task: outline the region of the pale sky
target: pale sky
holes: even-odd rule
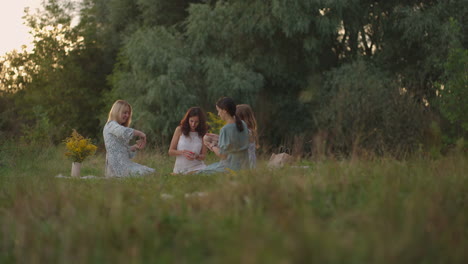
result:
[[[27,45],[30,50],[32,47],[31,42],[32,38],[28,32],[29,28],[23,24],[24,8],[26,7],[30,7],[30,11],[34,12],[36,8],[41,7],[41,0],[0,0],[0,56],[3,56],[7,52],[14,50],[12,49],[20,50],[22,45]]]

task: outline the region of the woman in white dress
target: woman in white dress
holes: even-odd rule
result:
[[[192,173],[205,168],[206,166],[204,161],[207,150],[206,146],[203,143],[203,137],[207,131],[206,116],[202,109],[198,107],[191,107],[186,113],[184,117],[180,122],[180,125],[175,130],[170,144],[169,153],[170,156],[176,156],[176,159],[173,172],[175,174],[185,174]]]
[[[142,175],[155,172],[154,169],[132,162],[130,159],[134,157],[137,150],[144,148],[146,144],[146,134],[136,129],[128,128],[131,122],[132,112],[132,108],[130,104],[123,100],[117,100],[113,105],[110,111],[106,125],[104,126],[103,133],[106,150],[106,164],[105,177],[121,177]],[[135,136],[140,137],[136,144],[129,146],[129,141]]]

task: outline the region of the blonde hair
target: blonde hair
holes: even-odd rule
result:
[[[251,136],[253,141],[255,141],[257,149],[259,146],[258,142],[257,127],[257,123],[253,112],[251,108],[248,104],[240,104],[236,106],[236,114],[239,118],[245,122],[248,128],[251,132]]]
[[[121,114],[125,109],[127,106],[129,109],[129,117],[126,122],[121,124],[122,125],[128,128],[131,123],[132,113],[132,108],[130,104],[126,101],[122,100],[117,100],[113,105],[109,113],[107,122],[111,121],[115,121],[120,124],[120,120]]]

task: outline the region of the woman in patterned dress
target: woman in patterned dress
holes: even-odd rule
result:
[[[103,133],[106,151],[106,164],[105,177],[118,177],[137,176],[152,173],[155,171],[154,169],[138,164],[130,160],[135,156],[137,150],[145,148],[146,142],[146,135],[141,131],[135,129],[129,128],[132,116],[132,108],[130,104],[123,100],[117,100],[113,105],[110,111],[106,125],[104,126]],[[139,138],[136,144],[130,146],[129,143],[134,136]]]
[[[176,159],[173,172],[175,174],[185,174],[194,172],[206,168],[204,161],[207,150],[206,146],[203,143],[203,137],[207,131],[206,116],[202,109],[198,107],[191,107],[186,113],[184,117],[180,122],[180,125],[175,129],[168,152],[170,156],[176,156]]]

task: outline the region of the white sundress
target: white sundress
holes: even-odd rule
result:
[[[136,153],[130,150],[129,142],[133,137],[134,129],[126,127],[119,124],[115,121],[109,121],[105,126],[103,130],[103,134],[106,150],[106,164],[105,177],[118,177],[137,176],[152,173],[156,170],[131,161],[130,159],[134,157]]]
[[[173,172],[176,174],[185,174],[191,172],[200,170],[205,168],[206,166],[204,162],[200,160],[188,160],[185,156],[177,154]],[[177,146],[177,150],[188,150],[197,154],[201,154],[202,144],[202,139],[197,132],[189,132],[188,137],[181,133]]]

